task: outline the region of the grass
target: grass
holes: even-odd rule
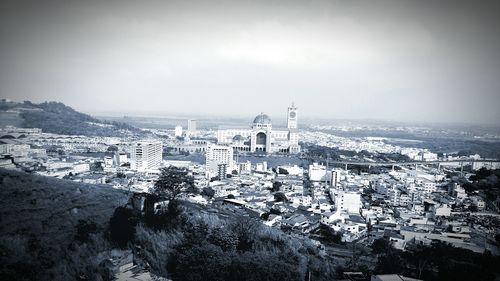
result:
[[[68,278],[73,279],[80,271],[84,271],[85,264],[76,264],[84,260],[90,260],[100,252],[111,249],[108,242],[103,238],[110,218],[116,207],[124,205],[128,201],[128,196],[125,192],[101,185],[90,185],[0,169],[0,248],[1,252],[0,263],[0,278],[14,276],[18,280],[53,280]],[[88,221],[97,225],[97,230],[92,236],[90,240],[79,244],[75,241],[77,225],[82,221]],[[93,262],[99,264],[100,260],[96,258]],[[29,268],[33,272],[27,272],[24,268]]]

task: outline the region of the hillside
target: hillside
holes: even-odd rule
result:
[[[116,207],[125,204],[128,199],[128,195],[121,191],[104,186],[81,184],[68,181],[55,179],[0,169],[0,280],[74,280],[75,276],[92,276],[111,248],[104,235],[109,221]]]
[[[90,115],[79,112],[70,107],[58,102],[46,102],[37,104],[27,101],[23,103],[5,102],[0,103],[0,113],[4,122],[0,125],[9,125],[18,126],[26,128],[41,128],[43,132],[59,134],[95,136],[120,136],[141,133],[141,130],[125,123],[104,121],[91,117]]]

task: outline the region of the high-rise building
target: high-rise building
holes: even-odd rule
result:
[[[188,122],[187,133],[191,135],[195,134],[197,129],[197,120],[195,119],[189,119]]]
[[[339,185],[340,181],[340,170],[332,170],[331,173],[331,180],[330,182],[332,187],[337,187]]]
[[[182,135],[183,130],[182,126],[179,125],[175,127],[175,137],[181,137]]]
[[[160,168],[162,161],[162,143],[159,141],[141,141],[135,143],[132,148],[131,157],[131,168],[135,170],[142,171],[151,170]]]
[[[233,169],[233,148],[229,146],[218,145],[212,144],[208,144],[206,151],[206,177],[209,178],[216,176],[223,178],[227,175],[222,175],[220,171],[225,171],[225,173],[231,172]]]
[[[290,129],[297,129],[298,119],[298,115],[297,117],[298,111],[296,107],[295,106],[293,102],[292,104],[289,108],[288,106],[287,117],[287,128]]]

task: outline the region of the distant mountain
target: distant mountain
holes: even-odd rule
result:
[[[37,104],[27,101],[20,103],[5,101],[0,102],[0,112],[2,119],[7,120],[0,125],[11,125],[26,128],[41,128],[43,132],[59,134],[95,136],[119,136],[136,134],[140,134],[141,130],[128,124],[119,122],[100,120],[83,113],[77,111],[70,107],[58,102],[46,102]]]

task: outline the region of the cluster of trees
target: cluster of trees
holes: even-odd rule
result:
[[[359,152],[328,147],[315,145],[307,145],[305,149],[307,157],[314,159],[321,159],[334,161],[338,161],[342,160],[341,155],[351,157],[357,157],[361,159],[365,157],[381,161],[388,161],[407,162],[412,160],[408,156],[397,153],[371,153],[365,150],[359,151]]]
[[[469,193],[477,191],[481,193],[488,203],[494,204],[496,208],[500,208],[500,169],[492,170],[487,169],[483,167],[477,171],[474,175],[469,178],[472,182],[464,181],[462,183],[463,188]]]
[[[36,104],[26,101],[23,105],[37,110],[26,110],[21,113],[23,127],[32,128],[41,128],[44,132],[60,134],[75,135],[98,136],[115,136],[122,131],[126,131],[134,133],[140,133],[139,129],[124,123],[103,121],[92,117],[89,115],[78,112],[62,103],[56,102],[47,102]],[[101,124],[101,126],[92,124],[93,123]]]
[[[137,228],[135,243],[140,250],[136,255],[144,258],[154,271],[159,274],[175,280],[303,280],[310,274],[316,280],[330,280],[335,277],[336,272],[333,262],[321,257],[316,246],[289,236],[278,230],[264,227],[259,222],[247,217],[234,217],[229,220],[223,220],[214,215],[201,214],[192,217],[183,212],[182,216],[188,216],[189,218],[174,226],[160,230],[154,230],[141,223]]]
[[[316,245],[287,235],[280,230],[264,227],[257,219],[236,215],[225,218],[202,212],[195,206],[178,199],[180,193],[193,191],[192,177],[185,170],[173,167],[164,169],[156,185],[151,199],[146,198],[145,205],[150,206],[152,202],[168,199],[168,208],[159,212],[151,209],[143,214],[127,211],[123,208],[117,209],[110,223],[110,238],[116,245],[133,249],[136,257],[147,263],[156,274],[178,280],[303,280],[310,274],[316,280],[331,280],[336,273],[333,261],[322,258]],[[208,188],[201,193],[212,193]]]
[[[378,261],[375,269],[375,273],[380,274],[391,274],[395,273],[420,279],[432,281],[433,280],[452,280],[457,281],[464,280],[494,280],[496,275],[500,274],[500,268],[497,266],[500,261],[499,257],[492,256],[489,252],[482,254],[478,254],[465,249],[457,248],[442,242],[434,242],[429,246],[416,246],[404,252],[393,248],[388,240],[382,238],[374,241],[372,247],[373,253],[378,255]]]

